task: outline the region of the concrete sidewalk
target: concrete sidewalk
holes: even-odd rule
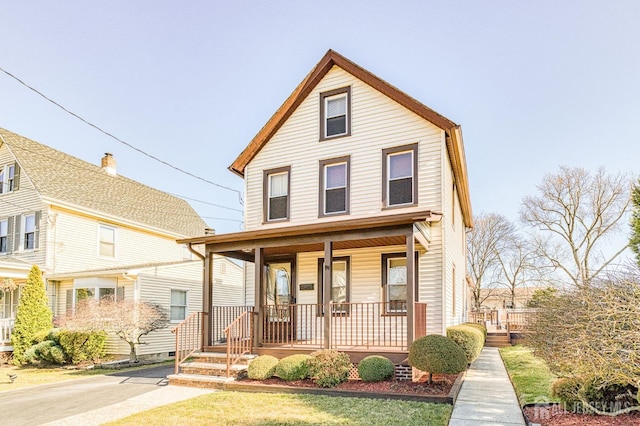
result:
[[[497,348],[485,347],[479,357],[472,364],[467,373],[462,388],[455,403],[449,426],[500,425],[508,426],[513,425],[524,426],[525,422],[519,403]]]

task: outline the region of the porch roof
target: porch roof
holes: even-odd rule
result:
[[[287,254],[310,251],[322,251],[324,241],[333,241],[335,250],[354,248],[405,244],[405,236],[412,231],[416,236],[416,240],[426,248],[426,238],[412,225],[416,223],[440,221],[442,214],[426,210],[404,213],[379,215],[353,219],[325,221],[303,225],[283,226],[233,233],[207,236],[178,240],[182,244],[206,244],[206,253],[214,253],[236,258],[252,261],[255,247],[265,248],[265,255]]]

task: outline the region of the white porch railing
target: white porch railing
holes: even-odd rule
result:
[[[0,319],[0,344],[10,344],[11,340],[11,336],[14,326],[15,322],[15,318],[6,318],[4,319]]]

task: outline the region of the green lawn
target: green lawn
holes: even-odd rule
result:
[[[45,368],[31,367],[20,367],[4,365],[0,366],[0,392],[33,386],[98,375],[104,375],[124,371],[128,371],[162,365],[163,364],[149,364],[142,366],[123,369],[101,369],[81,370],[58,367]],[[18,376],[16,380],[12,384],[9,378],[10,373]]]
[[[554,402],[559,401],[551,397],[551,383],[555,380],[555,376],[551,373],[544,361],[534,356],[531,350],[521,345],[517,345],[510,347],[500,348],[500,352],[506,368],[513,383],[519,400],[521,405],[532,403]]]
[[[114,425],[137,425],[142,424],[165,425],[200,425],[204,424],[225,425],[358,425],[364,426],[383,425],[412,425],[447,426],[452,409],[451,405],[415,402],[339,397],[318,396],[297,394],[278,394],[231,392],[221,391],[147,411],[109,424]]]

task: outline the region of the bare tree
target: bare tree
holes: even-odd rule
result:
[[[630,177],[624,174],[608,175],[603,168],[592,174],[585,169],[561,166],[559,172],[545,175],[541,184],[537,186],[538,195],[524,197],[521,208],[520,217],[522,221],[540,231],[536,239],[538,251],[554,269],[562,271],[572,285],[576,287],[589,286],[591,281],[604,270],[626,249],[627,245],[620,247],[611,255],[605,255],[603,249],[608,237],[614,235],[622,223],[630,203]]]
[[[511,307],[515,307],[516,293],[518,288],[526,287],[532,284],[538,284],[543,282],[543,272],[540,266],[540,259],[534,246],[514,233],[503,247],[496,255],[499,266],[499,283],[507,288],[511,302]]]
[[[490,214],[482,214],[474,219],[474,228],[469,233],[467,239],[467,269],[474,283],[474,287],[472,292],[474,308],[479,309],[486,298],[490,296],[493,289],[495,289],[499,263],[498,255],[514,232],[514,226],[502,215],[492,213]]]
[[[77,306],[74,313],[65,318],[62,325],[67,328],[95,331],[104,331],[116,335],[127,343],[130,347],[130,361],[136,362],[138,360],[137,353],[137,347],[142,344],[141,338],[151,333],[165,328],[169,322],[167,310],[158,305],[143,301],[123,300],[113,300],[109,298],[105,298],[98,301],[94,300],[85,300]]]

